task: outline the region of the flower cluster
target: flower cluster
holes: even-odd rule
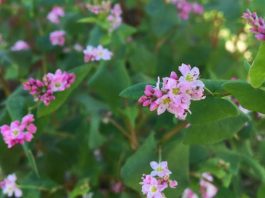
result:
[[[200,190],[202,198],[214,198],[218,191],[217,187],[212,184],[213,180],[213,178],[211,174],[207,173],[203,173],[200,180]],[[198,195],[195,193],[189,188],[186,188],[182,195],[182,198],[198,198]]]
[[[65,42],[65,32],[61,30],[57,31],[51,32],[49,37],[50,39],[51,44],[55,46],[57,45],[59,46],[63,46]]]
[[[175,72],[171,72],[170,76],[163,78],[162,86],[160,89],[160,80],[159,78],[156,87],[149,85],[145,86],[144,95],[140,97],[138,101],[141,105],[149,107],[150,111],[158,110],[157,111],[158,116],[163,113],[167,110],[169,112],[175,115],[175,117],[182,120],[186,118],[187,112],[190,112],[189,108],[192,100],[201,100],[205,98],[204,93],[204,85],[202,81],[198,80],[199,76],[199,69],[196,67],[191,68],[190,65],[183,64],[179,67],[179,71],[180,71],[182,75],[179,79]]]
[[[263,18],[262,17],[258,17],[256,12],[253,12],[253,13],[249,10],[247,10],[243,15],[243,19],[244,17],[251,26],[251,29],[250,29],[255,35],[256,39],[260,40],[265,41],[265,22]]]
[[[7,176],[4,180],[0,182],[0,187],[3,191],[3,194],[7,195],[9,197],[14,197],[12,196],[18,197],[22,197],[22,193],[23,194],[21,189],[19,188],[18,187],[16,183],[17,178],[15,174],[11,174]]]
[[[142,191],[144,195],[148,198],[165,198],[165,196],[163,192],[166,188],[170,187],[171,188],[176,188],[177,184],[178,183],[174,180],[169,180],[171,172],[168,168],[167,162],[163,161],[158,163],[154,161],[153,160],[150,164],[153,170],[150,175],[143,175],[142,180],[143,181],[139,183],[142,185]]]
[[[12,122],[10,125],[4,125],[0,127],[0,131],[6,144],[8,145],[8,148],[12,148],[14,145],[19,144],[24,144],[25,142],[29,142],[32,140],[33,136],[37,129],[33,122],[34,122],[34,116],[31,114],[27,114],[29,115],[24,116],[21,122],[17,120]]]
[[[109,1],[102,1],[100,5],[98,5],[86,4],[87,9],[91,12],[95,14],[105,13],[109,12],[111,6]]]
[[[111,32],[118,28],[121,24],[122,23],[122,19],[121,14],[122,16],[122,10],[120,5],[119,4],[115,4],[113,8],[112,8],[108,17],[109,18],[107,18],[111,25],[110,29],[108,30]]]
[[[207,173],[203,173],[200,181],[200,190],[203,198],[213,198],[216,194],[218,190],[212,183],[213,182],[213,178],[211,174]]]
[[[187,20],[189,19],[189,15],[192,13],[200,15],[203,14],[204,10],[203,6],[198,3],[191,3],[186,0],[170,0],[171,3],[175,5],[179,13],[179,17],[183,20]]]
[[[30,48],[29,44],[26,42],[22,40],[18,40],[11,48],[11,51],[18,51],[29,50]]]
[[[71,86],[71,85],[75,80],[75,74],[64,72],[59,69],[58,68],[54,74],[50,73],[49,73],[44,76],[42,81],[37,79],[38,80],[31,78],[23,84],[24,90],[27,90],[33,96],[35,101],[42,101],[46,106],[50,104],[50,102],[54,100],[55,99],[54,92],[58,92],[63,91]]]
[[[50,12],[48,13],[47,18],[51,23],[58,24],[60,23],[60,18],[64,16],[65,15],[64,10],[62,7],[58,6],[54,6]]]
[[[182,196],[182,198],[198,198],[198,195],[191,190],[190,188],[186,188],[183,193]]]
[[[112,56],[112,52],[107,49],[104,48],[100,45],[96,47],[95,47],[88,45],[86,49],[83,51],[84,55],[84,62],[88,62],[104,60],[110,60]]]

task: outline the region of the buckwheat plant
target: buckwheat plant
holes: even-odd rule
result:
[[[192,13],[199,15],[203,14],[204,13],[204,9],[202,5],[196,2],[192,3],[186,0],[171,0],[167,1],[175,5],[178,11],[178,16],[179,14],[180,19],[184,20],[188,20],[190,16],[191,12]]]
[[[34,115],[30,114],[27,115],[23,117],[21,122],[17,120],[13,121],[10,125],[3,125],[0,127],[0,131],[3,137],[5,143],[7,144],[8,148],[12,148],[14,145],[19,144],[23,144],[26,142],[30,142],[33,138],[33,134],[36,133],[37,129],[37,128],[33,122],[34,122]]]
[[[51,23],[58,24],[60,23],[60,18],[64,16],[65,15],[64,10],[62,7],[58,6],[54,6],[50,12],[48,13],[47,18]]]
[[[55,98],[54,93],[63,91],[69,88],[75,80],[75,74],[69,73],[66,72],[59,69],[57,69],[55,73],[49,73],[43,76],[43,77],[42,81],[37,79],[30,78],[28,81],[23,83],[24,90],[26,90],[33,96],[35,101],[42,101],[47,107]]]
[[[64,46],[65,40],[65,32],[61,30],[57,30],[59,31],[55,31],[50,33],[50,38],[49,36],[51,44],[55,46]]]
[[[177,181],[173,180],[170,180],[170,176],[171,172],[168,168],[167,162],[166,161],[158,162],[153,161],[149,164],[153,170],[149,175],[143,175],[142,180],[143,181],[139,183],[142,185],[142,193],[148,198],[165,198],[163,191],[169,187],[172,188],[176,188],[177,184],[178,185]]]
[[[182,198],[199,198],[197,194],[193,192],[190,188],[186,188],[183,193],[182,196]]]
[[[23,193],[21,189],[20,189],[16,183],[17,178],[15,174],[11,174],[7,176],[4,180],[0,182],[0,187],[2,190],[3,194],[7,196],[8,197],[14,197],[19,198],[17,197],[22,197]]]
[[[179,77],[175,72],[171,72],[170,76],[162,78],[162,87],[159,78],[155,87],[149,85],[145,86],[144,95],[140,97],[138,101],[141,105],[149,107],[150,111],[157,110],[157,114],[159,115],[167,111],[175,115],[176,118],[183,120],[187,117],[187,113],[191,113],[189,109],[192,100],[201,100],[205,98],[204,93],[204,84],[199,78],[199,70],[196,66],[192,68],[190,65],[183,64],[178,68],[182,75]]]
[[[104,49],[102,45],[98,45],[97,47],[94,47],[90,45],[89,44],[83,52],[84,54],[84,62],[90,62],[103,60],[106,61],[110,60],[113,54],[112,53],[112,52],[105,48]]]
[[[11,47],[11,51],[18,51],[29,50],[30,48],[29,44],[25,41],[23,40],[19,40]]]
[[[254,33],[257,40],[265,41],[265,22],[263,18],[258,16],[256,12],[252,12],[249,10],[247,10],[243,15],[243,17],[249,24],[251,26],[250,31]]]

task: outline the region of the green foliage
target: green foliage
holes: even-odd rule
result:
[[[133,99],[137,99],[141,96],[143,95],[144,89],[147,84],[148,83],[140,83],[133,85],[125,89],[119,94],[121,97]]]
[[[194,102],[191,106],[191,110],[192,114],[186,119],[192,124],[204,124],[210,122],[212,122],[224,119],[224,118],[233,117],[237,116],[239,113],[235,105],[230,102],[227,100],[219,98],[211,97],[207,97],[205,100],[199,101]]]
[[[184,139],[184,143],[191,144],[211,144],[219,142],[225,139],[231,138],[241,129],[242,129],[247,120],[246,116],[244,115],[237,115],[239,116],[234,116],[214,121],[203,124],[192,124],[189,128],[185,130],[186,135]]]
[[[47,107],[44,105],[43,104],[39,107],[38,112],[38,117],[46,116],[52,113],[58,109],[67,99],[70,95],[79,85],[85,78],[88,74],[91,68],[91,66],[85,65],[83,65],[69,71],[70,73],[74,73],[76,75],[76,79],[74,83],[70,88],[63,92],[56,95],[56,100],[51,104]]]
[[[9,174],[16,173],[18,186],[23,190],[23,197],[35,198],[86,197],[133,198],[141,196],[141,177],[151,172],[150,161],[167,161],[172,174],[169,178],[178,180],[178,188],[164,190],[167,198],[180,198],[185,188],[190,188],[199,195],[201,173],[208,172],[214,176],[213,184],[219,188],[216,198],[252,197],[265,198],[265,145],[264,141],[265,127],[265,43],[256,40],[246,28],[241,16],[243,11],[249,8],[260,16],[265,17],[265,0],[187,0],[191,3],[201,3],[205,9],[203,14],[190,13],[188,20],[182,20],[179,8],[165,0],[128,0],[124,1],[110,0],[112,8],[119,1],[122,9],[122,23],[116,30],[110,31],[111,23],[108,19],[109,12],[94,14],[87,9],[87,4],[94,5],[102,1],[48,0],[4,0],[0,3],[0,122],[1,126],[23,118],[28,113],[34,114],[37,130],[31,142],[9,149],[0,137],[0,181]],[[178,120],[172,114],[167,112],[158,116],[156,111],[150,112],[148,108],[140,106],[137,101],[143,95],[146,85],[155,86],[158,76],[163,83],[163,78],[169,76],[171,71],[177,72],[179,77],[178,66],[183,63],[198,67],[200,71],[200,78],[205,85],[204,95],[205,99],[191,102],[188,114],[185,120]],[[57,69],[76,74],[75,82],[66,90],[55,94],[56,99],[46,106],[41,102],[35,102],[32,96],[24,90],[22,83],[31,78],[40,79],[46,74]],[[88,45],[96,46],[101,45],[113,53],[110,61],[101,60],[85,65],[83,50]],[[52,23],[46,17],[54,6],[63,6],[65,14],[57,25]],[[50,32],[63,29],[66,33],[64,46],[53,46],[50,41]],[[19,40],[25,40],[29,45],[31,50],[15,51],[10,49]]]
[[[265,97],[265,91],[261,89],[255,89],[245,82],[241,81],[234,81],[236,82],[231,82],[224,84],[224,89],[228,91],[232,95],[237,98],[242,106],[250,110],[252,110],[258,112],[265,113],[265,105],[263,101],[264,101]]]
[[[265,44],[263,43],[262,43],[257,54],[251,67],[249,71],[249,79],[251,84],[254,88],[258,88],[259,87],[264,83],[265,79]]]
[[[140,148],[131,156],[127,159],[124,165],[121,170],[121,175],[126,185],[140,192],[141,187],[139,183],[143,174],[143,173],[147,173],[150,172],[150,167],[149,165],[150,161],[154,160],[155,158],[156,144],[156,140],[154,139],[154,135],[152,132]]]

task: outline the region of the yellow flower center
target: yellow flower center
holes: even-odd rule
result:
[[[19,131],[18,130],[14,130],[13,133],[16,137],[19,133]]]
[[[169,104],[171,100],[169,98],[165,98],[163,101],[163,103],[164,105]]]
[[[163,170],[164,169],[160,166],[155,170],[158,172],[162,172]]]
[[[187,74],[186,79],[186,80],[190,82],[193,81],[193,76],[191,74]]]
[[[173,94],[176,95],[179,93],[180,89],[179,88],[175,88],[173,89],[172,90]]]
[[[153,192],[153,193],[157,191],[157,188],[154,186],[151,187],[151,192]]]
[[[55,83],[55,87],[57,87],[57,88],[61,86],[62,85],[58,82],[59,83]]]

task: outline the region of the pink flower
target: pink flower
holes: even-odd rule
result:
[[[191,190],[192,189],[186,188],[183,193],[182,196],[182,198],[198,198],[198,195]]]
[[[118,28],[121,24],[122,23],[122,19],[121,14],[122,16],[122,10],[119,4],[115,4],[113,8],[112,7],[111,12],[107,19],[108,19],[109,23],[110,21],[111,26],[109,30],[111,32]]]
[[[49,89],[53,92],[64,91],[64,90],[69,88],[74,81],[75,80],[75,76],[74,74],[70,74],[66,72],[64,72],[59,69],[57,69],[55,73],[55,74],[50,73],[46,74],[45,79],[48,83],[49,85]]]
[[[12,175],[8,175],[1,183],[2,184],[1,187],[3,191],[3,194],[7,195],[9,197],[14,197],[12,196],[18,197],[22,197],[22,193],[21,189],[19,189],[16,183],[17,178],[15,174],[10,174]]]
[[[109,12],[110,8],[110,2],[108,1],[104,1],[100,4],[102,5],[96,5],[86,4],[86,8],[91,12],[95,14],[97,14]]]
[[[106,61],[111,59],[112,55],[112,52],[107,49],[104,48],[100,45],[94,48],[94,47],[89,45],[83,52],[84,54],[84,62],[88,62],[104,60]]]
[[[262,17],[258,17],[258,16],[255,11],[253,13],[249,10],[248,10],[243,14],[243,18],[251,25],[251,27],[250,31],[254,33],[257,40],[265,41],[265,22],[263,18]]]
[[[146,85],[144,93],[145,93],[145,95],[140,97],[138,101],[139,103],[140,104],[144,106],[149,106],[150,111],[153,111],[157,109],[159,105],[159,98],[163,95],[159,88],[155,88],[150,85]]]
[[[153,170],[150,175],[143,175],[142,180],[143,181],[139,183],[142,185],[142,193],[148,198],[165,198],[163,191],[169,187],[172,188],[176,188],[177,184],[177,181],[168,179],[170,178],[171,171],[168,169],[166,160],[158,163],[159,162],[152,161],[150,164]]]
[[[46,105],[49,105],[51,101],[53,101],[55,98],[52,92],[48,87],[48,86],[47,82],[43,82],[39,80],[36,80],[32,78],[31,77],[28,81],[23,83],[23,89],[29,91],[29,95],[30,93],[34,98],[35,101],[44,101],[42,102]]]
[[[151,85],[147,85],[144,91],[144,95],[140,97],[138,101],[141,105],[149,107],[150,111],[157,110],[157,114],[160,115],[167,111],[175,115],[176,118],[184,120],[186,117],[188,112],[190,112],[189,108],[192,100],[201,100],[205,98],[204,93],[204,86],[203,82],[199,80],[199,69],[196,67],[191,68],[190,65],[182,64],[179,68],[180,73],[181,71],[182,76],[178,77],[175,72],[171,72],[170,76],[162,79],[163,81],[161,88],[160,80],[159,78],[156,87],[152,87]]]
[[[30,47],[27,42],[26,42],[22,40],[18,40],[11,48],[11,51],[18,51],[29,50],[30,48]]]
[[[204,10],[203,6],[197,3],[191,3],[186,0],[171,0],[170,2],[173,4],[175,4],[177,9],[179,13],[178,12],[179,17],[183,20],[188,20],[191,13],[197,14],[199,15],[203,14]]]
[[[75,80],[75,75],[71,73],[64,72],[59,69],[57,69],[55,73],[49,73],[45,75],[44,74],[43,81],[37,80],[30,78],[27,82],[23,83],[24,90],[27,90],[33,96],[35,101],[42,101],[47,107],[55,98],[54,93],[57,92],[63,91],[67,89],[72,85]]]
[[[153,160],[150,164],[150,165],[153,170],[151,173],[151,176],[166,177],[168,177],[171,173],[171,171],[169,171],[168,166],[166,161],[163,161],[158,163],[154,161]]]
[[[60,23],[60,18],[64,16],[65,15],[64,10],[62,7],[56,6],[54,7],[53,7],[51,11],[48,13],[47,18],[51,23],[58,24]]]
[[[213,177],[208,173],[203,173],[200,181],[200,189],[202,196],[202,198],[211,198],[215,197],[216,193],[217,195],[218,190],[216,186],[212,184],[213,180]]]
[[[178,184],[179,183],[175,180],[169,180],[169,187],[172,188],[176,188]]]
[[[203,6],[197,3],[193,3],[192,5],[192,9],[193,13],[201,15],[202,13],[203,15],[204,10]]]
[[[63,31],[55,31],[51,33],[50,34],[50,41],[52,45],[54,45],[63,46],[65,42],[65,32]]]
[[[19,144],[24,144],[25,142],[29,142],[32,140],[34,132],[35,134],[37,130],[37,129],[35,125],[33,124],[34,120],[34,116],[31,114],[27,114],[29,115],[24,116],[21,122],[17,120],[12,122],[10,125],[4,125],[0,127],[0,131],[6,144],[8,145],[8,148],[12,148],[14,145]]]
[[[141,184],[142,184],[142,193],[148,198],[164,198],[163,193],[162,195],[162,190],[158,180],[150,175],[147,175],[143,176]]]

